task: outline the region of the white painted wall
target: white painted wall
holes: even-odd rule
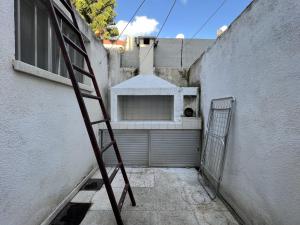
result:
[[[72,88],[69,86],[15,71],[12,66],[12,62],[15,57],[14,1],[0,1],[0,14],[2,19],[0,26],[0,111],[0,218],[0,224],[7,225],[39,225],[67,195],[91,170],[95,163],[90,144]],[[107,88],[107,63],[106,52],[100,43],[93,38],[91,32],[85,27],[85,33],[91,41],[87,46],[90,53],[93,65],[102,91]],[[89,109],[94,117],[99,117],[93,104],[89,104]]]
[[[154,56],[154,67],[186,68],[190,67],[193,62],[209,47],[213,44],[215,40],[211,39],[187,39],[163,38],[158,38],[158,42],[153,52]],[[121,67],[130,67],[139,68],[139,48],[136,43],[135,38],[132,37],[127,39],[125,51],[121,55]],[[181,64],[181,55],[182,57],[182,67]]]
[[[150,45],[143,45],[143,38],[140,37],[140,47],[138,47],[134,37],[130,37],[126,41],[125,51],[110,50],[109,56],[110,58],[109,63],[110,71],[109,69],[110,86],[116,85],[139,74],[154,74],[180,87],[186,87],[190,86],[195,87],[199,86],[199,76],[189,76],[188,69],[195,60],[208,48],[213,44],[215,40],[203,39],[194,39],[196,40],[189,39],[159,38],[156,46],[149,51],[149,49],[152,45],[153,41],[154,40],[150,39]],[[144,56],[150,51],[147,57]],[[144,62],[140,65],[140,61]]]
[[[154,46],[154,40],[152,39],[150,39],[149,44],[144,44],[142,39],[141,41],[139,49],[139,74],[153,74],[154,70],[154,49],[153,44]]]
[[[233,96],[237,98],[235,114],[233,118],[231,132],[229,137],[228,152],[222,185],[221,192],[248,224],[293,225],[300,223],[300,126],[300,16],[300,2],[292,0],[255,0],[217,41],[211,49],[206,52],[202,58],[192,66],[192,71],[200,76],[202,98],[201,102],[206,122],[208,113],[210,100],[217,97]]]
[[[194,61],[208,48],[213,44],[215,40],[211,39],[186,39],[164,38],[160,38],[154,52],[154,58],[155,64],[154,62],[155,67],[160,67],[183,68],[189,68]]]

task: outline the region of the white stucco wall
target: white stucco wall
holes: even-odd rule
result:
[[[51,81],[15,71],[12,66],[12,62],[15,57],[14,1],[0,1],[0,14],[2,19],[0,26],[0,111],[0,218],[0,224],[7,225],[37,225],[41,223],[94,166],[94,159],[89,141],[73,90],[70,86]],[[86,35],[91,41],[88,45],[88,49],[92,55],[91,59],[100,85],[102,89],[107,86],[107,63],[106,52],[102,46],[94,40],[90,31],[86,30]],[[88,104],[92,115],[99,118],[99,114],[95,115],[96,109],[92,104]]]
[[[189,68],[194,61],[209,47],[213,44],[215,40],[211,39],[187,39],[163,38],[159,38],[157,46],[154,51],[154,66],[157,67],[185,68]],[[182,59],[182,65],[180,64]]]
[[[201,102],[205,120],[206,121],[211,99],[228,96],[233,96],[237,99],[229,140],[227,157],[223,180],[221,186],[221,192],[248,224],[293,225],[300,223],[300,126],[300,16],[300,2],[292,0],[256,0],[233,22],[228,31],[219,38],[213,47],[205,53],[201,60],[192,66],[192,70],[200,76],[202,98]]]
[[[145,45],[147,44],[140,43],[139,50],[139,74],[153,74],[154,70],[154,54],[153,56],[154,51],[153,44],[154,44],[154,40],[150,40],[149,44]]]
[[[213,44],[215,40],[211,39],[184,39],[184,40],[172,38],[158,38],[157,46],[153,49],[154,51],[154,67],[187,68],[209,47]],[[134,38],[127,39],[126,49],[121,55],[121,67],[130,67],[139,68],[139,48],[136,43]],[[182,67],[181,64],[181,56],[182,58]]]
[[[153,40],[150,38],[150,45],[143,45],[141,40],[140,48],[137,44],[134,37],[126,39],[126,46],[124,51],[119,51],[111,50],[109,56],[110,57],[109,64],[110,69],[109,72],[110,81],[111,86],[117,85],[121,82],[137,75],[138,74],[151,74],[153,73],[162,78],[165,79],[174,84],[181,87],[186,87],[191,86],[196,88],[199,84],[199,76],[189,76],[188,70],[192,63],[206,50],[216,41],[212,39],[189,39],[159,38],[156,46],[152,48],[145,61],[144,56],[148,51],[148,47],[152,46]],[[141,68],[140,61],[144,61],[142,67],[146,67],[146,69]]]

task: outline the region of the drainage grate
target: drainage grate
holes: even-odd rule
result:
[[[91,205],[90,203],[68,203],[63,209],[56,217],[51,223],[50,225],[80,225],[81,222],[84,218],[87,212]]]
[[[95,191],[100,190],[103,185],[103,180],[101,179],[89,179],[84,185],[81,189],[82,190],[91,191]]]

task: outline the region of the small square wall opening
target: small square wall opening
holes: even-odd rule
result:
[[[150,43],[150,38],[144,38],[143,42],[145,46],[146,45],[149,45]]]
[[[145,95],[137,96],[135,95],[131,96],[118,96],[118,120],[121,121],[172,121],[174,118],[174,96],[149,96]]]
[[[197,111],[198,113],[197,96],[185,95],[184,98],[184,109],[183,107],[184,116],[188,116],[186,114],[186,110],[190,109],[190,110],[194,111],[192,113],[192,117],[196,117],[198,115]]]

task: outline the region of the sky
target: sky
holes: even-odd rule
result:
[[[168,20],[159,37],[174,38],[178,35],[185,38],[191,38],[200,27],[221,4],[224,0],[177,0],[176,4]],[[158,32],[174,0],[147,0],[144,4],[133,21],[129,25],[124,33],[124,34],[133,36],[146,35],[155,36]],[[227,0],[223,6],[218,12],[195,38],[212,39],[216,38],[217,29],[225,25],[229,26],[234,19],[250,4],[252,0]],[[130,19],[141,2],[143,0],[117,0],[117,4],[116,11],[117,15],[116,20],[117,26],[121,31]]]

